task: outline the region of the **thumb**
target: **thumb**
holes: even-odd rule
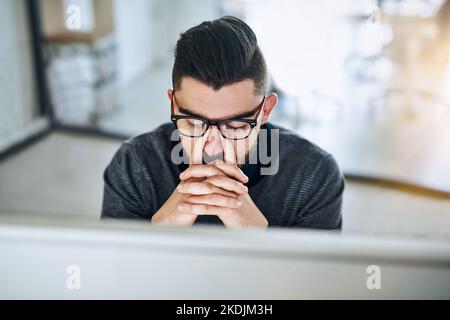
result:
[[[221,138],[222,145],[224,152],[224,159],[225,163],[230,164],[237,164],[236,157],[234,146],[234,140],[227,139],[221,136],[220,138]]]

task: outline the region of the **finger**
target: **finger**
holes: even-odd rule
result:
[[[233,198],[237,198],[239,195],[239,194],[219,188],[216,191],[217,194],[221,194],[221,195]],[[190,182],[202,182],[206,179],[202,178],[191,178],[182,182],[181,184],[184,184]],[[183,193],[182,191],[181,193]],[[177,188],[178,190],[178,187]]]
[[[185,194],[200,195],[204,195],[209,194],[216,193],[231,197],[236,197],[240,194],[247,193],[242,191],[238,193],[231,190],[225,190],[220,188],[220,187],[208,182],[202,181],[204,182],[183,182],[179,184],[177,188],[178,192]]]
[[[221,189],[217,189],[219,190],[216,190],[216,193],[223,195],[227,197],[236,198],[239,196],[237,193]],[[183,185],[189,182],[201,182],[205,181],[205,178],[190,178],[181,182],[180,184],[184,184]],[[181,192],[184,193],[189,193],[187,192]],[[178,184],[177,188],[177,190],[179,186]]]
[[[216,189],[216,193],[219,194],[223,195],[224,196],[233,198],[237,198],[239,197],[239,193],[238,195],[237,193],[226,190],[220,188],[219,187],[217,191]]]
[[[248,182],[248,177],[236,166],[232,165],[218,164],[212,165],[194,165],[190,167],[180,174],[180,180],[184,181],[189,179],[194,178],[209,177],[217,175],[224,174],[236,179],[244,183]]]
[[[180,193],[199,195],[209,194],[213,193],[217,191],[218,187],[209,183],[201,182],[184,182],[179,184],[177,188]]]
[[[181,140],[183,144],[183,148],[189,155],[189,161],[190,165],[197,164],[202,164],[203,160],[203,151],[206,140],[205,136],[197,138],[189,138],[182,136],[181,135]]]
[[[216,175],[221,173],[220,169],[210,165],[206,165],[202,164],[203,165],[193,165],[188,168],[180,174],[180,180],[187,180],[191,178],[206,178],[211,176]]]
[[[215,166],[227,175],[240,181],[243,183],[248,183],[249,179],[237,165],[234,165],[216,162],[214,165]]]
[[[224,196],[219,194],[208,194],[210,195],[192,196],[187,199],[188,204],[189,203],[194,204],[202,204],[232,208],[240,208],[242,205],[242,201],[238,199]]]
[[[180,203],[177,207],[178,210],[182,213],[200,215],[211,215],[222,216],[236,213],[236,209],[226,208],[218,206],[201,204]]]
[[[248,188],[244,185],[238,181],[231,178],[227,176],[221,175],[217,175],[208,178],[204,181],[222,189],[234,192],[238,194],[244,194],[248,192]]]
[[[206,140],[204,137],[199,138],[193,139],[194,141],[193,148],[192,152],[194,161],[193,160],[193,164],[202,164],[203,160],[203,151]]]
[[[236,157],[234,149],[234,140],[227,139],[221,136],[220,137],[222,142],[222,146],[224,150],[224,157],[225,163],[230,164],[236,164]]]

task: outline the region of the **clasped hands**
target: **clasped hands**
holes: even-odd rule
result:
[[[225,153],[226,162],[218,161],[208,164],[193,164],[180,175],[180,183],[166,202],[152,218],[152,223],[171,225],[192,225],[199,215],[215,215],[229,228],[267,228],[269,223],[254,203],[248,192],[248,188],[244,184],[248,183],[248,178],[237,165],[232,154],[233,150],[228,149],[228,159]]]

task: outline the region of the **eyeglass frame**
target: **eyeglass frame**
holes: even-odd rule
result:
[[[216,121],[212,121],[199,117],[195,116],[183,115],[178,115],[174,114],[174,107],[173,103],[175,99],[175,90],[172,94],[171,105],[171,120],[179,131],[181,135],[192,138],[200,138],[204,136],[211,126],[216,126],[223,138],[230,140],[243,140],[248,138],[251,134],[253,130],[257,125],[258,121],[257,120],[265,104],[267,96],[265,94],[262,101],[255,109],[256,114],[254,119],[236,118],[232,118]],[[221,125],[231,122],[235,122],[237,121],[242,122],[250,124],[251,128],[247,136],[242,138],[232,138],[226,137],[220,128]],[[177,125],[177,121],[184,119],[192,119],[202,121],[207,126],[202,135],[196,136],[188,135],[184,134],[179,130]]]

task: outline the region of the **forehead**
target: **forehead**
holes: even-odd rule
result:
[[[218,90],[214,90],[203,83],[190,77],[183,77],[180,88],[175,94],[178,105],[194,113],[211,120],[228,118],[235,115],[244,113],[254,109],[260,103],[261,97],[255,94],[254,80],[245,80],[223,87]]]

